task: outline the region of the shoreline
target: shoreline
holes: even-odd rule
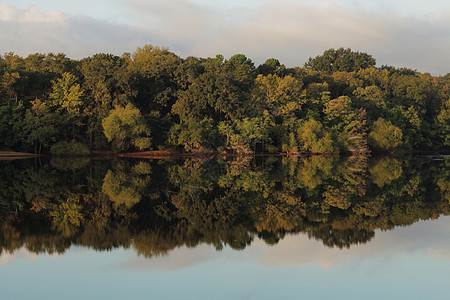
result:
[[[222,151],[210,151],[202,150],[187,152],[172,152],[161,150],[156,150],[152,151],[132,152],[121,153],[110,151],[94,151],[87,155],[58,155],[36,154],[23,152],[7,151],[0,151],[0,160],[7,160],[22,159],[44,157],[69,158],[85,157],[98,158],[106,158],[110,159],[117,158],[134,158],[151,159],[190,158],[221,158],[244,157],[297,157],[320,156],[352,156],[351,153],[342,154],[336,153],[321,153],[299,152],[287,152],[265,153],[254,153],[250,152],[242,153],[233,153]],[[419,151],[404,151],[383,153],[390,155],[399,155],[412,154],[446,156],[450,154],[448,150],[445,149],[440,151],[433,150]],[[369,156],[381,154],[384,152],[373,152]]]
[[[0,160],[9,160],[20,159],[35,158],[41,156],[38,154],[28,153],[24,152],[6,151],[0,151]]]

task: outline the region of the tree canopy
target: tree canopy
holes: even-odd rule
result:
[[[53,145],[80,144],[91,151],[100,150],[131,151],[147,149],[184,151],[209,150],[240,153],[257,152],[300,152],[367,153],[368,149],[379,151],[444,149],[450,146],[449,112],[450,76],[433,76],[405,68],[396,68],[389,66],[376,67],[374,58],[366,53],[344,48],[326,50],[323,54],[310,59],[301,67],[288,68],[275,58],[270,58],[258,66],[243,54],[236,54],[227,59],[221,55],[212,58],[180,57],[166,49],[146,44],[132,53],[125,53],[121,56],[101,53],[75,61],[62,54],[33,54],[23,58],[10,52],[0,58],[0,134],[0,149],[48,153]]]
[[[377,61],[370,55],[366,53],[357,51],[353,51],[349,48],[346,49],[342,48],[337,49],[331,49],[327,50],[321,55],[311,58],[305,63],[305,67],[308,69],[320,71],[328,74],[332,74],[335,72],[354,72],[371,67],[374,67]]]

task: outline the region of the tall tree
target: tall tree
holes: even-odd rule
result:
[[[375,66],[376,62],[374,58],[370,55],[366,53],[357,51],[356,53],[349,48],[345,49],[341,47],[337,50],[332,48],[327,50],[321,55],[311,58],[305,63],[305,67],[308,69],[316,70],[331,74],[338,71],[343,71],[348,72],[357,71],[361,69],[364,69]]]
[[[150,130],[146,124],[144,119],[141,114],[140,110],[129,103],[126,107],[116,106],[102,122],[105,136],[113,144],[114,148],[120,151],[127,150],[134,147],[140,150],[149,149],[151,145],[151,141]]]
[[[34,145],[34,152],[40,154],[41,152],[42,146],[49,146],[51,143],[56,141],[57,131],[54,125],[55,121],[55,117],[48,108],[46,104],[37,99],[32,102],[32,107],[26,111],[24,121],[23,119],[22,134],[22,141],[28,144]]]

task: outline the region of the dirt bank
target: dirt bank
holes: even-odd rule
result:
[[[0,160],[8,160],[19,159],[28,158],[37,157],[38,155],[30,153],[21,152],[7,151],[0,151]]]

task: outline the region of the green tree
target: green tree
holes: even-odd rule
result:
[[[313,119],[304,122],[298,129],[298,133],[299,140],[301,144],[301,148],[305,151],[316,153],[334,153],[338,151],[334,141],[333,142],[332,134],[319,122]]]
[[[149,149],[151,145],[150,129],[149,129],[144,120],[139,109],[130,104],[129,104],[124,107],[120,106],[116,106],[107,117],[103,119],[102,124],[105,136],[113,145],[117,150],[122,151],[127,150],[134,147],[140,150]]]
[[[84,104],[84,114],[87,118],[87,127],[86,131],[89,136],[89,140],[90,146],[97,149],[104,148],[106,143],[101,122],[108,114],[114,104],[121,104],[127,97],[123,88],[123,82],[128,80],[127,76],[127,71],[128,61],[125,57],[121,57],[110,54],[105,54],[101,53],[81,60],[81,72],[83,80],[82,85],[85,91]]]
[[[84,91],[79,83],[77,83],[77,79],[75,75],[65,72],[62,77],[53,82],[52,91],[46,104],[59,114],[66,117],[66,119],[72,123],[72,139],[75,139],[75,127],[84,124],[82,119],[83,113],[82,109],[83,105],[83,99]]]
[[[21,143],[21,137],[23,133],[22,127],[24,122],[25,109],[23,103],[20,101],[10,101],[2,105],[0,103],[0,136],[2,137],[0,140],[0,148],[4,148],[6,150],[20,149]]]
[[[295,117],[295,113],[300,110],[306,99],[301,98],[301,93],[302,83],[290,76],[280,77],[277,75],[270,75],[264,76],[259,74],[255,81],[255,89],[253,93],[254,99],[254,108],[258,113],[264,110],[268,110],[269,114],[277,118],[287,119],[291,119]]]
[[[148,115],[147,122],[149,128],[152,132],[152,141],[156,146],[165,145],[168,137],[167,135],[173,122],[172,117],[172,107],[176,101],[179,89],[178,74],[182,60],[167,49],[148,45],[138,48],[131,56],[126,69],[123,73],[120,85],[126,96],[125,100],[134,104],[143,114]],[[121,102],[122,105],[129,102]]]
[[[48,146],[56,140],[57,131],[54,125],[55,120],[55,116],[49,110],[46,105],[37,99],[37,100],[32,102],[32,107],[26,111],[25,116],[23,121],[22,134],[22,141],[28,144],[34,145],[34,153],[41,153],[42,146]]]
[[[236,121],[236,129],[240,138],[241,138],[244,148],[250,149],[256,151],[257,145],[261,145],[262,148],[264,148],[265,144],[269,144],[271,141],[269,135],[269,128],[271,121],[269,115],[265,115],[261,117],[249,118],[245,118],[241,120]]]
[[[77,78],[72,74],[66,72],[62,74],[62,77],[53,82],[52,93],[50,94],[50,98],[49,105],[53,107],[59,111],[65,111],[71,116],[75,117],[79,115],[83,104],[82,99],[84,92],[82,88],[78,82],[77,84]]]
[[[355,110],[351,107],[352,101],[348,96],[342,96],[338,98],[328,101],[324,105],[323,111],[325,115],[325,118],[328,123],[330,127],[334,128],[334,129],[342,131],[351,121],[355,119],[356,115]]]
[[[441,110],[438,116],[437,117],[438,125],[438,129],[443,141],[444,145],[449,146],[450,146],[450,98],[443,102],[443,104]]]
[[[368,139],[369,145],[377,149],[382,150],[394,150],[398,148],[402,145],[403,141],[403,137],[402,130],[394,125],[389,121],[384,120],[383,118],[379,118],[373,125],[372,130],[369,134]]]
[[[376,62],[374,58],[370,55],[366,53],[357,51],[357,52],[352,51],[350,48],[344,49],[345,48],[333,49],[334,48],[326,50],[322,55],[317,56],[314,58],[309,58],[308,62],[305,63],[305,67],[309,69],[321,71],[330,74],[339,71],[351,72],[360,70],[375,66]]]
[[[244,117],[248,112],[251,102],[251,98],[250,94],[254,83],[254,69],[253,62],[242,54],[232,56],[229,60],[224,61],[223,56],[219,55],[214,58],[208,58],[198,64],[192,64],[191,60],[187,61],[190,65],[187,71],[190,73],[187,84],[187,89],[180,92],[177,101],[172,108],[172,111],[179,116],[181,122],[193,117],[200,119],[207,117],[218,121],[227,120],[231,120]]]
[[[172,127],[170,134],[169,142],[173,145],[182,145],[187,150],[201,149],[202,150],[213,150],[223,146],[223,139],[219,132],[219,128],[215,126],[214,120],[205,117],[201,120],[194,118],[188,119],[180,124],[177,124]]]
[[[281,76],[282,77],[286,71],[286,67],[285,66],[281,64],[279,60],[274,58],[269,58],[262,64],[257,68],[257,73],[266,76],[270,74],[275,75]]]

